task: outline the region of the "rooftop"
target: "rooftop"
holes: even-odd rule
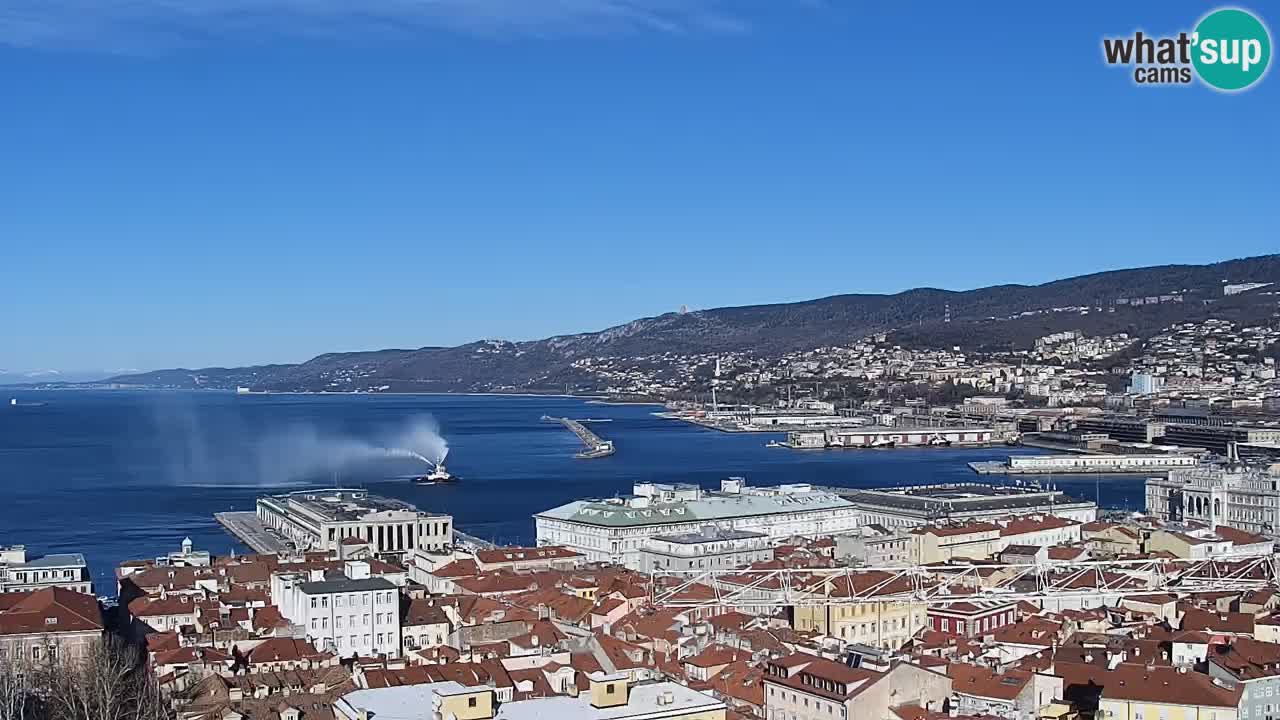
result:
[[[851,509],[853,504],[831,492],[809,489],[782,488],[758,489],[739,493],[707,491],[689,494],[689,499],[663,499],[644,496],[627,498],[579,500],[539,513],[535,517],[569,521],[598,526],[641,526],[680,523],[697,523],[745,517],[774,515],[791,513]]]
[[[285,506],[295,506],[321,517],[330,522],[347,522],[359,520],[371,514],[385,512],[402,512],[413,513],[424,516],[444,516],[440,514],[423,512],[410,503],[369,493],[363,490],[341,489],[313,489],[260,498],[274,501]]]
[[[859,506],[886,507],[902,510],[941,515],[952,512],[999,511],[1043,507],[1048,505],[1089,503],[1068,496],[1060,490],[1049,491],[1015,487],[1002,487],[973,483],[956,483],[916,487],[857,490],[834,488],[843,497]]]
[[[384,578],[376,577],[374,578],[354,579],[346,578],[329,580],[306,582],[299,584],[298,589],[305,594],[310,595],[351,592],[396,590],[396,585]]]

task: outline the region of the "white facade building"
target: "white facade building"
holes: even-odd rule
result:
[[[1146,480],[1146,508],[1149,513],[1165,521],[1196,521],[1215,527],[1222,525],[1251,533],[1275,533],[1280,526],[1280,476],[1273,472],[1247,468],[1199,467],[1192,469],[1171,471],[1168,477],[1153,477]]]
[[[1149,470],[1155,472],[1177,468],[1193,468],[1200,462],[1196,457],[1189,455],[1159,454],[1066,454],[1060,455],[1025,456],[1010,456],[1005,463],[1011,471],[1034,472],[1072,472],[1095,473],[1111,471]]]
[[[305,573],[277,573],[271,577],[271,600],[290,622],[304,629],[307,638],[317,649],[333,651],[342,657],[399,656],[401,647],[400,596],[397,586],[385,578],[371,577],[368,562],[350,561],[345,564],[345,576],[325,578],[321,572]]]
[[[52,554],[37,558],[28,558],[24,545],[0,547],[0,593],[32,591],[48,587],[59,587],[86,594],[93,594],[92,579],[83,555],[78,553]]]
[[[750,489],[740,477],[723,481],[719,492],[705,491],[694,485],[635,484],[633,495],[625,498],[575,501],[534,515],[538,545],[559,545],[581,552],[589,562],[610,562],[638,570],[641,564],[641,552],[656,536],[698,533],[706,526],[764,534],[774,541],[796,536],[813,537],[845,533],[857,527],[858,515],[851,502],[806,484]]]
[[[264,526],[286,538],[299,549],[336,551],[345,538],[364,540],[378,556],[400,559],[418,549],[437,551],[453,545],[452,517],[444,514],[422,512],[412,505],[401,501],[370,494],[362,490],[340,489],[321,489],[295,492],[284,495],[260,497],[257,502],[257,516]]]
[[[765,533],[736,530],[727,530],[711,525],[702,527],[700,532],[655,536],[643,545],[639,553],[639,569],[643,572],[668,570],[719,569],[738,568],[773,558],[770,537]]]

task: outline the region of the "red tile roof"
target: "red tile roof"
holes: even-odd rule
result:
[[[0,594],[0,635],[45,634],[68,632],[102,631],[104,626],[100,607],[95,597],[62,588],[45,588],[36,591]]]

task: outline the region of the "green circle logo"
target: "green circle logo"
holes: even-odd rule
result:
[[[1271,52],[1271,39],[1265,26],[1253,15],[1240,9],[1228,8],[1214,11],[1202,19],[1196,27],[1193,39],[1192,62],[1200,78],[1209,85],[1222,91],[1237,91],[1249,87],[1263,76],[1269,64]]]

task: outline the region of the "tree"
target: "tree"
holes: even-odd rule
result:
[[[48,656],[42,664],[0,660],[0,720],[168,720],[172,717],[156,680],[147,664],[144,650],[108,633],[81,657]]]

